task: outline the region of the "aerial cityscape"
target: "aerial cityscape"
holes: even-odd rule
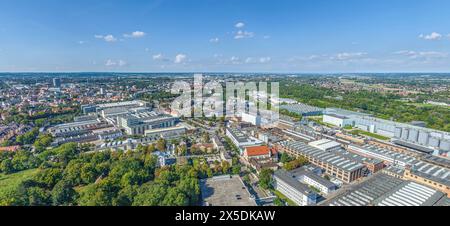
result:
[[[5,22],[0,31],[0,206],[173,206],[230,207],[335,206],[450,206],[450,26],[450,16],[432,1],[347,1],[357,9],[350,16],[338,16],[349,12],[333,0],[323,9],[311,1],[281,1],[277,6],[271,1],[130,1],[64,2],[19,0],[0,2],[0,20]],[[409,16],[424,9],[435,12],[414,19]],[[314,11],[322,20],[312,22],[309,10]],[[383,16],[367,8],[373,7],[385,11]],[[275,217],[261,212],[254,218]],[[182,220],[191,219],[183,208]],[[208,216],[198,215],[198,220],[207,222]],[[328,8],[335,8],[335,13],[326,14]],[[105,17],[93,15],[105,10]],[[401,3],[412,5],[404,10]],[[219,9],[232,10],[228,15]],[[396,37],[386,41],[389,33]],[[43,12],[33,11],[38,6]]]

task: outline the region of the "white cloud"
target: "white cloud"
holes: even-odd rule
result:
[[[113,35],[108,35],[104,37],[104,40],[108,42],[113,42],[117,41],[117,37],[116,39]]]
[[[403,51],[398,51],[393,54],[395,54],[405,56],[410,58],[411,59],[435,59],[446,58],[450,55],[449,54],[444,52],[430,51],[425,51],[419,52],[408,50],[401,50]]]
[[[261,57],[259,60],[260,63],[267,63],[271,61],[271,57]]]
[[[145,36],[146,34],[145,32],[139,31],[135,31],[130,34],[124,34],[123,36],[127,38],[141,38]]]
[[[244,31],[240,30],[237,32],[236,33],[234,37],[234,39],[241,39],[248,38],[252,38],[254,37],[254,33],[252,32]]]
[[[78,41],[78,44],[82,45],[86,43],[85,41]]]
[[[107,66],[114,66],[118,64],[114,61],[110,59],[109,58],[105,64]]]
[[[118,64],[119,66],[123,66],[127,65],[127,62],[123,60],[119,60]]]
[[[107,36],[101,35],[95,35],[94,37],[97,39],[102,39],[107,42],[115,42],[117,41],[117,37],[116,39],[113,35],[109,34],[111,35],[105,35]]]
[[[187,56],[184,54],[180,54],[176,55],[174,62],[174,63],[181,64],[179,63],[183,63],[187,60]]]
[[[232,56],[230,59],[230,63],[233,64],[241,64],[240,58],[235,56]]]
[[[162,54],[160,52],[159,54],[153,55],[153,60],[163,60],[164,58]]]
[[[117,61],[110,59],[108,59],[105,64],[105,66],[111,67],[120,66],[118,67],[126,66],[127,64],[127,62],[123,60],[119,60]]]
[[[431,34],[425,35],[423,34],[419,35],[419,38],[426,40],[440,40],[442,37],[442,35],[436,32],[432,32]]]
[[[245,63],[252,63],[253,62],[253,58],[252,57],[248,57],[247,59],[246,57]]]
[[[268,35],[266,35],[262,37],[264,38],[262,39],[270,39],[272,37]]]
[[[217,37],[214,38],[210,38],[212,39],[208,40],[212,43],[217,43],[221,40]]]
[[[235,26],[237,28],[243,28],[245,25],[246,24],[242,22],[238,22]]]
[[[343,53],[339,53],[335,55],[330,57],[331,60],[338,60],[342,61],[349,60],[358,59],[363,57],[368,54],[367,53],[361,52],[357,52],[351,53],[345,52]]]

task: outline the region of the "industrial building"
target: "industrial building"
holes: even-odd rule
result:
[[[300,206],[304,206],[313,205],[317,203],[317,194],[313,191],[306,185],[301,183],[296,179],[294,175],[284,170],[276,170],[273,176],[274,181],[273,185],[276,190],[280,192],[295,203]]]
[[[260,115],[256,115],[247,113],[242,113],[241,116],[242,114],[242,119],[240,119],[244,122],[246,122],[250,123],[255,126],[261,126],[261,117]]]
[[[337,150],[341,149],[341,144],[335,141],[333,141],[326,139],[320,139],[322,140],[314,141],[307,144],[313,147],[317,148],[324,151],[328,151],[328,152]]]
[[[413,165],[417,163],[417,159],[416,158],[406,154],[404,154],[386,149],[382,148],[372,145],[367,144],[367,145],[360,146],[354,145],[349,145],[347,150],[354,153],[364,156],[381,160],[388,164],[398,165],[402,167],[406,167],[408,165]]]
[[[175,126],[179,118],[172,117],[171,115],[159,114],[155,112],[151,111],[142,111],[144,112],[130,113],[125,114],[127,115],[122,115],[117,117],[117,123],[118,127],[124,129],[127,134],[132,135],[145,135],[147,130],[155,129],[160,128],[166,128]]]
[[[349,183],[360,178],[364,176],[364,171],[365,167],[362,163],[358,162],[353,159],[331,152],[324,151],[297,141],[282,141],[277,144],[278,150],[281,152],[285,152],[293,156],[297,157],[301,156],[307,158],[309,162],[326,170],[326,173],[344,182]]]
[[[231,127],[227,127],[226,129],[226,133],[227,137],[229,137],[235,146],[239,148],[242,152],[243,151],[245,147],[261,145],[263,144],[263,142],[253,137],[251,137],[245,134],[236,128]]]
[[[321,193],[327,195],[336,190],[337,186],[333,183],[320,176],[313,172],[304,168],[299,168],[288,172],[290,173],[300,182],[306,184],[315,188],[321,191]]]
[[[374,206],[432,206],[436,204],[440,200],[444,197],[444,193],[435,190],[426,186],[414,182],[408,181],[403,182],[403,183],[377,199],[373,203]]]
[[[166,139],[177,138],[185,134],[187,129],[183,126],[174,126],[176,127],[161,128],[146,130],[145,131],[145,136],[148,137],[154,137],[152,138],[157,139],[161,138]]]
[[[322,205],[337,206],[430,206],[437,205],[444,197],[445,199],[444,193],[440,192],[426,186],[410,181],[406,181],[383,173],[379,173],[361,183],[348,188],[348,190],[338,195],[332,199],[327,201]]]
[[[299,104],[294,104],[284,105],[280,106],[280,109],[283,109],[297,114],[303,116],[315,116],[322,115],[324,110],[324,109],[308,105],[301,103],[297,103]]]
[[[430,148],[435,150],[448,152],[450,149],[450,133],[445,132],[402,123],[376,118],[368,114],[350,111],[334,108],[327,108],[324,113],[324,122],[343,127],[350,125],[359,128],[359,129],[391,138],[402,141],[406,144],[414,144],[417,146],[411,146],[408,148],[423,147]],[[418,152],[423,150],[418,148]]]

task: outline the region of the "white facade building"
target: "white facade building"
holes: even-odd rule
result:
[[[317,194],[311,190],[308,186],[302,184],[297,180],[296,180],[292,174],[283,170],[277,170],[274,174],[274,187],[275,189],[300,206],[304,206],[313,205],[317,203]]]

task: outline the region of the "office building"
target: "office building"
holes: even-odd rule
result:
[[[58,88],[62,87],[61,86],[61,79],[59,78],[53,78],[53,87]]]
[[[296,179],[300,182],[306,184],[315,188],[319,190],[322,194],[327,195],[336,190],[337,186],[333,183],[320,176],[313,172],[304,168],[299,168],[291,171],[289,171],[294,177]]]
[[[274,182],[273,187],[278,191],[298,205],[301,206],[315,205],[317,202],[317,194],[313,191],[306,185],[301,183],[296,179],[294,175],[284,170],[276,170],[273,176]]]

